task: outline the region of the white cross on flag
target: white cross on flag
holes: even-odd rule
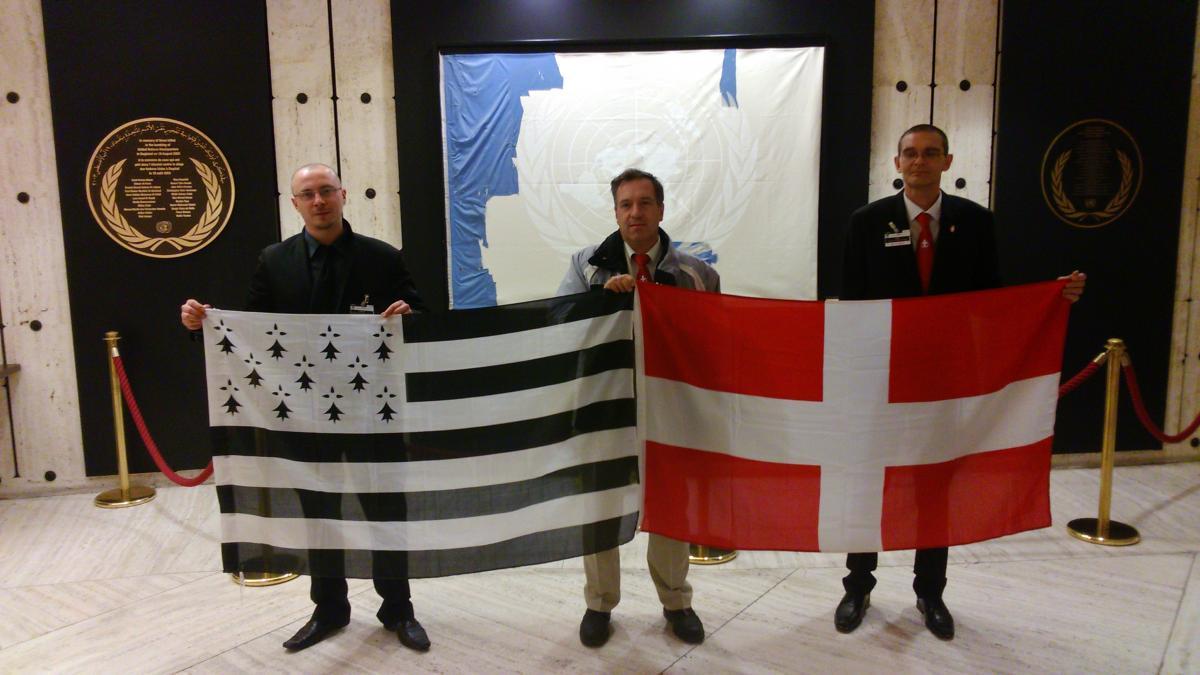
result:
[[[1061,297],[1062,281],[980,292],[895,300],[823,303],[757,299],[638,284],[641,325],[638,392],[646,440],[643,529],[690,542],[724,548],[856,552],[937,547],[978,541],[1049,525],[1049,467],[1068,303]]]

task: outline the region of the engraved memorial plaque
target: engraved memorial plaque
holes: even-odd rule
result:
[[[156,258],[174,258],[194,253],[210,243],[222,232],[231,214],[234,202],[234,183],[228,162],[218,147],[202,132],[182,122],[164,118],[145,118],[130,122],[112,131],[96,148],[87,167],[85,188],[91,212],[103,231],[119,245],[135,253]]]
[[[1141,153],[1132,136],[1116,123],[1102,119],[1086,119],[1070,125],[1054,139],[1044,155],[1041,172],[1043,194],[1047,205],[1058,218],[1075,227],[1092,228],[1103,226],[1115,221],[1130,207],[1139,192],[1143,171]]]

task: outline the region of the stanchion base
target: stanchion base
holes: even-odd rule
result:
[[[232,579],[235,584],[242,585],[249,587],[261,587],[277,585],[296,579],[299,575],[295,573],[287,572],[278,573],[274,572],[247,572],[243,575],[235,574],[231,574]]]
[[[131,485],[128,492],[128,498],[123,497],[121,489],[116,488],[105,491],[95,497],[94,502],[97,507],[112,509],[136,506],[153,500],[156,495],[155,489],[149,486]]]
[[[1095,544],[1110,546],[1126,546],[1139,543],[1140,535],[1135,527],[1116,521],[1110,521],[1107,536],[1100,536],[1098,529],[1098,518],[1081,518],[1072,520],[1067,525],[1068,532],[1075,538]]]
[[[715,548],[701,545],[690,544],[689,549],[689,560],[692,564],[707,565],[712,565],[721,564],[735,559],[738,555],[738,551]]]

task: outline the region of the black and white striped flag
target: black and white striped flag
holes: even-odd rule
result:
[[[433,577],[547,562],[608,549],[632,539],[636,526],[639,498],[631,298],[593,293],[499,307],[381,319],[378,315],[290,315],[209,310],[204,326],[210,418],[226,571],[293,571],[316,576]]]

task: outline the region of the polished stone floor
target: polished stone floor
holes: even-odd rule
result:
[[[952,549],[946,601],[957,621],[957,638],[943,643],[923,628],[911,594],[911,553],[884,554],[870,612],[856,633],[841,636],[832,625],[833,609],[841,594],[841,555],[747,552],[726,565],[692,568],[695,607],[707,627],[708,638],[701,646],[684,645],[668,632],[646,571],[643,534],[622,550],[624,599],[613,615],[615,633],[605,648],[589,650],[578,642],[583,576],[580,560],[497,572],[412,582],[417,611],[434,644],[428,654],[410,652],[372,617],[379,600],[367,581],[350,582],[354,615],[348,628],[309,650],[287,654],[279,645],[307,619],[310,610],[305,579],[267,588],[241,588],[219,570],[217,511],[213,487],[161,489],[153,503],[112,512],[92,507],[90,494],[0,501],[0,673],[57,672],[83,673],[382,672],[888,672],[1200,673],[1200,463],[1118,468],[1115,483],[1112,516],[1141,530],[1143,543],[1125,548],[1100,547],[1074,540],[1063,529],[1068,519],[1096,515],[1098,470],[1061,468],[1052,472],[1053,528]]]

